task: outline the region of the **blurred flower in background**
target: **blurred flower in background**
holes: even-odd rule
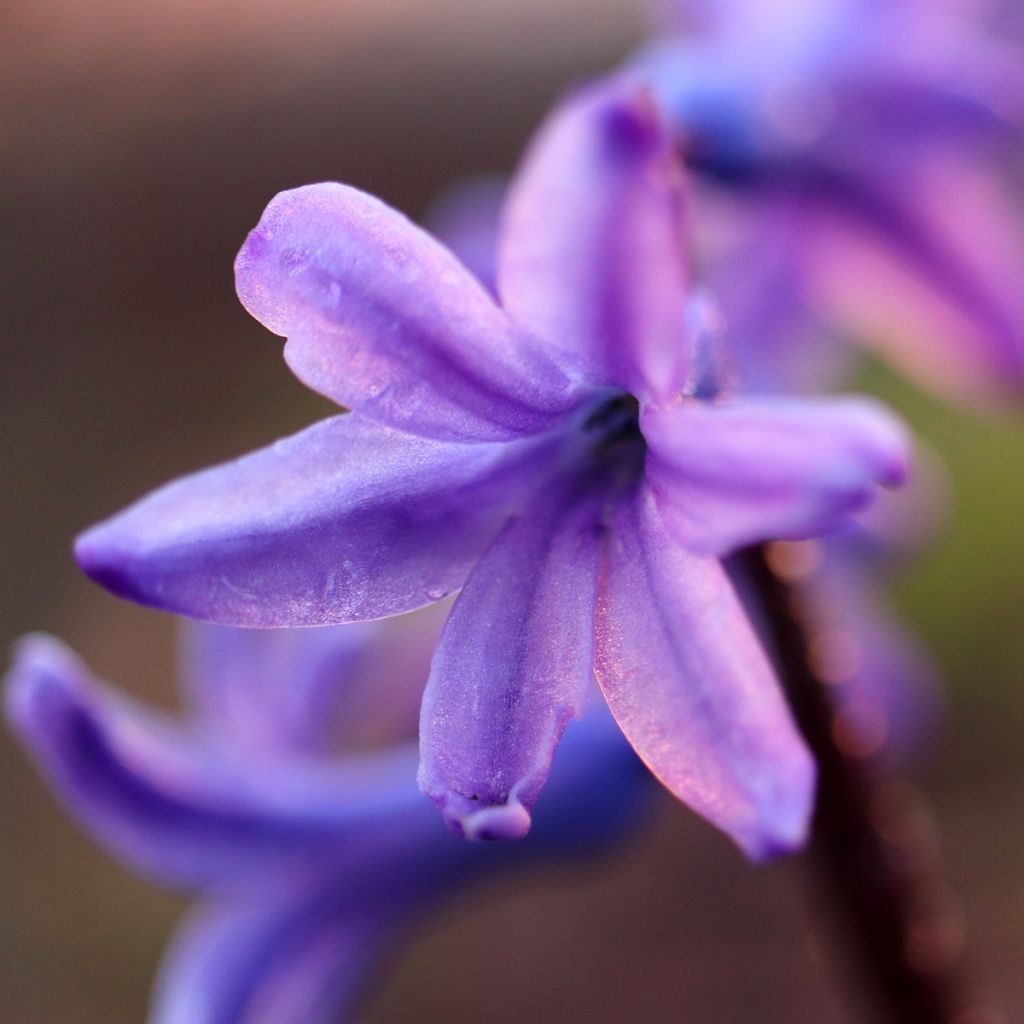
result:
[[[98,683],[68,648],[45,636],[28,637],[20,646],[6,686],[8,717],[69,811],[120,859],[152,879],[201,893],[202,902],[181,927],[161,971],[149,1019],[155,1024],[310,1024],[348,1019],[397,939],[416,918],[483,873],[549,857],[584,854],[623,834],[644,806],[645,773],[600,706],[570,730],[530,838],[519,845],[468,845],[445,830],[415,784],[417,709],[440,619],[429,611],[408,619],[293,632],[194,626],[186,630],[184,690],[194,712],[185,722],[151,711]]]
[[[839,359],[833,348],[838,335],[875,349],[916,380],[945,394],[976,402],[1016,396],[1024,379],[1024,304],[1018,269],[1024,261],[1024,222],[1019,198],[1011,188],[1009,161],[1020,161],[1024,123],[1024,51],[978,19],[970,5],[933,0],[788,0],[775,4],[729,0],[676,8],[700,14],[690,33],[654,41],[633,61],[672,113],[697,190],[694,203],[707,282],[718,295],[739,350],[745,387],[777,388],[780,367],[788,381],[819,387]]]

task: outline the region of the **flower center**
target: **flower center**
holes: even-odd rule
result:
[[[603,478],[619,486],[631,484],[642,475],[646,454],[646,444],[639,426],[639,404],[636,398],[627,393],[620,393],[602,401],[589,414],[583,424],[583,430],[588,442],[588,456]]]

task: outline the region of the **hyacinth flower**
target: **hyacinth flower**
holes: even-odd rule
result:
[[[246,626],[316,625],[394,615],[461,590],[441,635],[422,705],[420,782],[454,829],[472,837],[517,838],[525,834],[561,733],[583,711],[595,673],[613,715],[641,757],[669,789],[757,857],[792,848],[804,840],[813,794],[813,765],[718,556],[763,538],[799,538],[826,532],[907,473],[908,437],[889,414],[869,400],[704,402],[690,393],[682,180],[670,134],[647,94],[618,76],[578,91],[557,108],[531,147],[512,185],[498,242],[498,302],[446,249],[383,203],[344,184],[318,184],[278,195],[241,250],[236,266],[239,296],[251,313],[286,340],[285,360],[302,381],[351,409],[254,454],[170,484],[78,538],[76,554],[86,573],[123,597],[199,618]]]
[[[623,834],[643,807],[647,775],[601,707],[569,730],[530,837],[521,845],[464,844],[446,830],[416,786],[416,698],[425,680],[436,625],[392,621],[302,631],[242,630],[196,624],[188,635],[184,694],[192,712],[186,721],[142,707],[94,680],[80,660],[57,640],[39,635],[22,641],[5,692],[9,719],[66,807],[93,836],[129,866],[154,880],[197,893],[200,901],[181,926],[160,969],[149,1016],[150,1024],[313,1024],[349,1019],[399,938],[426,911],[492,872],[589,851]]]
[[[839,336],[869,345],[918,382],[950,397],[983,403],[1018,394],[1024,377],[1024,299],[1016,270],[1024,261],[1024,221],[1007,174],[1009,160],[1019,160],[1024,127],[1024,51],[986,31],[966,5],[933,0],[789,0],[768,4],[753,0],[690,4],[698,16],[689,33],[658,39],[637,56],[633,66],[649,78],[674,119],[681,148],[697,182],[697,231],[706,280],[718,295],[733,333],[744,338],[741,369],[746,387],[770,390],[775,369],[784,361],[808,389],[843,369],[846,357]]]

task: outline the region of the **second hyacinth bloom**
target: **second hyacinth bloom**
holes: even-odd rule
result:
[[[455,829],[474,839],[523,836],[563,730],[583,709],[595,673],[614,717],[645,762],[669,789],[758,858],[803,842],[813,799],[815,769],[718,557],[753,541],[827,533],[883,485],[899,484],[906,474],[908,441],[899,423],[867,400],[701,402],[691,386],[683,183],[668,133],[650,99],[628,79],[612,79],[578,91],[543,125],[510,189],[498,249],[498,301],[444,247],[380,201],[344,184],[314,185],[278,195],[242,248],[236,266],[239,296],[251,313],[286,340],[285,359],[300,380],[351,410],[255,453],[171,484],[79,538],[77,555],[86,572],[120,595],[195,617],[248,626],[315,625],[398,614],[461,589],[435,652],[422,710],[420,783]]]

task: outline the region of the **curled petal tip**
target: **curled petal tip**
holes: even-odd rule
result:
[[[888,487],[898,487],[906,483],[910,475],[913,458],[913,440],[907,425],[880,403],[867,399],[849,399],[851,408],[855,408],[854,403],[861,403],[863,407],[865,437],[869,438],[873,448],[875,470],[879,484]]]
[[[447,825],[457,834],[470,841],[512,841],[524,838],[531,828],[531,816],[527,809],[513,796],[504,804],[483,805],[479,800],[468,798],[456,793],[448,793],[440,797],[435,797]]]
[[[244,308],[258,321],[274,333],[284,337],[288,333],[289,319],[287,307],[263,279],[262,270],[271,254],[272,239],[276,222],[281,219],[282,207],[286,206],[289,193],[283,193],[272,201],[259,225],[250,232],[236,258],[234,266],[237,294]]]
[[[758,806],[756,819],[751,828],[733,831],[733,838],[738,842],[748,859],[756,863],[763,863],[797,852],[805,846],[809,838],[815,801],[817,772],[815,763],[809,752],[802,751],[788,768],[773,777],[756,780],[750,787]]]
[[[22,736],[28,738],[49,736],[59,725],[60,721],[79,706],[81,699],[76,690],[74,681],[80,667],[74,655],[56,639],[45,634],[31,634],[18,641],[14,650],[14,661],[7,678],[5,693],[5,708],[7,716]]]

